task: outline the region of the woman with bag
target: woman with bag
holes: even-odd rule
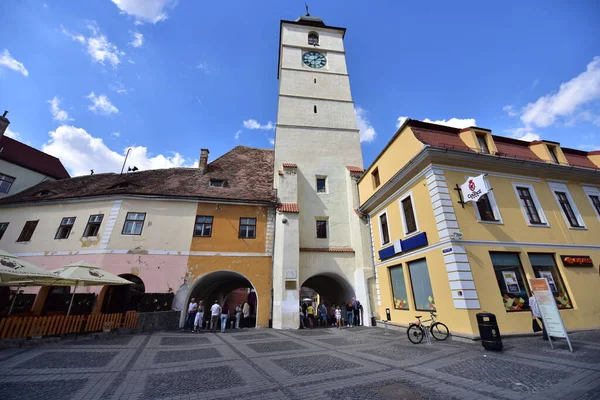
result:
[[[534,332],[543,331],[543,340],[547,341],[548,337],[543,320],[542,315],[537,302],[534,295],[529,297],[529,303],[532,314],[532,327]],[[539,319],[541,326],[538,323],[537,319]]]

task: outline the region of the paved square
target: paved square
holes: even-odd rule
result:
[[[0,399],[20,399],[66,400],[70,399],[127,400],[174,398],[183,399],[242,399],[246,400],[327,399],[557,399],[600,400],[600,332],[583,332],[570,334],[576,351],[571,354],[562,342],[555,351],[539,337],[504,339],[504,352],[488,352],[478,343],[453,340],[412,345],[403,331],[393,330],[386,336],[382,328],[361,328],[339,329],[321,328],[300,331],[248,330],[213,334],[207,331],[198,334],[176,331],[131,335],[115,334],[85,337],[34,347],[0,349]]]

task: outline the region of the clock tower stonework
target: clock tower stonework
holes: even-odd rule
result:
[[[279,96],[275,146],[274,186],[278,191],[279,205],[276,217],[273,265],[273,327],[277,329],[298,329],[299,323],[300,287],[307,287],[319,293],[321,302],[340,304],[351,301],[354,296],[360,301],[365,325],[370,325],[371,317],[367,279],[373,276],[373,270],[367,221],[358,214],[358,194],[356,182],[362,173],[363,161],[346,63],[344,44],[345,28],[328,26],[319,17],[303,16],[294,21],[281,21],[280,32],[278,77],[279,81]]]

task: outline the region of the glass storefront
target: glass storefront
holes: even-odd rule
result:
[[[519,253],[499,252],[490,252],[492,262],[497,281],[505,307],[506,312],[529,310],[529,290],[526,284],[525,277],[519,257]]]
[[[546,278],[557,304],[558,309],[568,309],[572,308],[572,304],[570,298],[556,264],[555,258],[555,254],[539,253],[529,253],[528,255],[536,277],[541,278]]]
[[[436,310],[434,298],[427,266],[425,258],[417,261],[409,262],[408,264],[412,288],[416,309],[420,311],[434,311]]]
[[[409,310],[408,297],[404,275],[404,270],[402,265],[397,265],[389,268],[390,279],[392,288],[393,303],[394,309],[403,310]]]

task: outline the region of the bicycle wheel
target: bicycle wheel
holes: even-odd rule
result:
[[[430,331],[432,336],[437,340],[442,341],[447,339],[449,335],[449,331],[446,325],[440,322],[434,322],[430,327]]]
[[[423,339],[424,335],[424,331],[422,327],[418,325],[415,324],[411,324],[408,329],[407,331],[407,335],[410,342],[414,344],[419,344]]]

